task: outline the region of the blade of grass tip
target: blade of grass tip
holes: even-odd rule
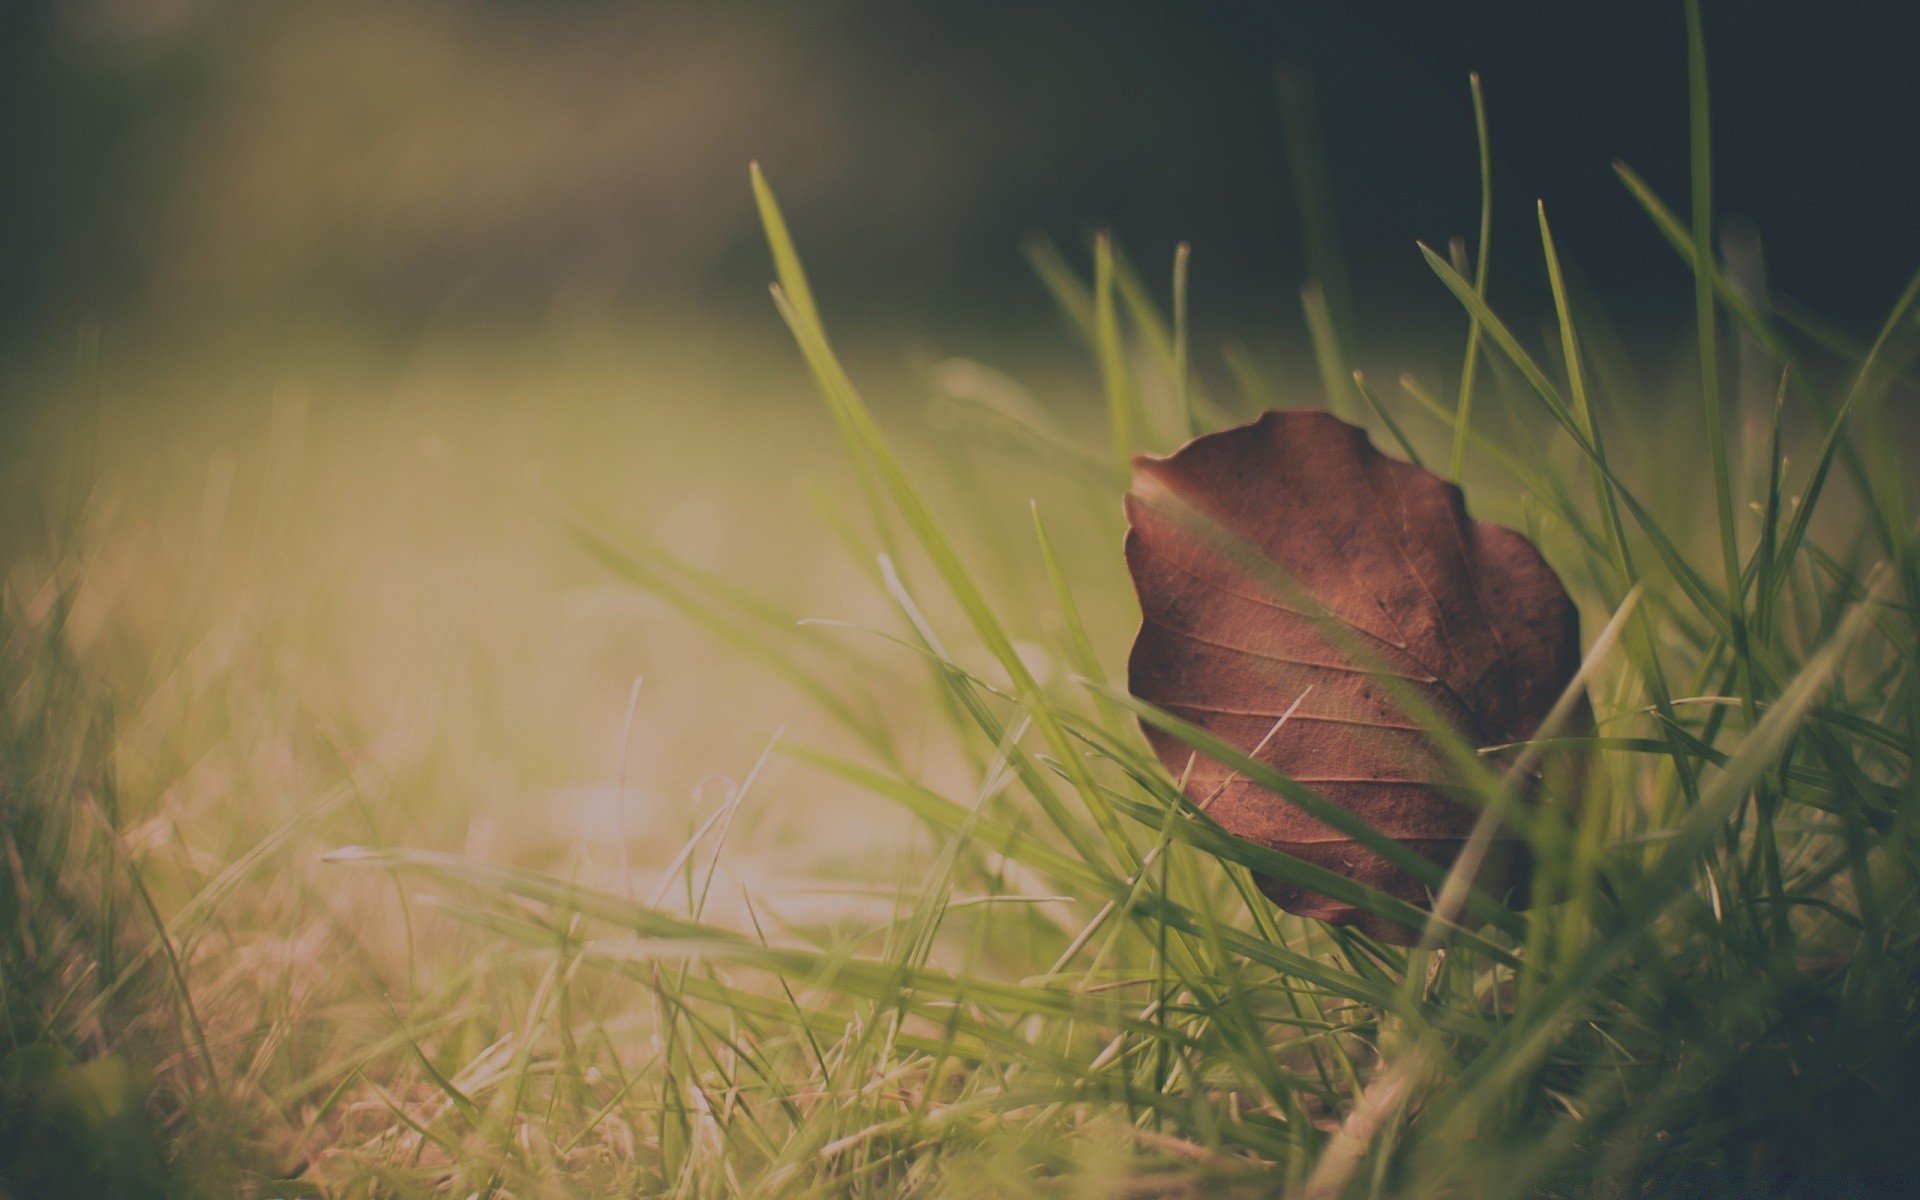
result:
[[[852,455],[870,463],[951,594],[986,647],[1003,668],[1055,754],[1067,765],[1079,794],[1120,860],[1127,861],[1133,853],[1115,815],[1108,809],[1047,698],[1014,647],[1011,638],[901,461],[895,456],[817,325],[806,321],[777,285],[773,290],[775,304],[799,344],[825,400],[834,414]]]
[[[1032,685],[1031,677],[1013,649],[1011,638],[993,613],[905,466],[894,456],[866,406],[839,363],[818,324],[810,321],[792,303],[781,285],[772,289],[776,307],[787,321],[834,416],[852,456],[871,465],[986,646],[1017,684]],[[898,557],[888,550],[887,560],[898,563]]]
[[[1097,345],[1095,308],[1092,293],[1076,274],[1051,239],[1037,235],[1024,240],[1022,247],[1023,253],[1032,269],[1069,323],[1090,347]]]
[[[1301,300],[1312,343],[1322,389],[1328,410],[1344,419],[1365,425],[1364,414],[1352,400],[1349,390],[1351,374],[1339,341],[1334,320],[1323,287],[1311,281],[1301,289]]]
[[[750,162],[750,180],[759,218],[765,231],[775,262],[777,277],[791,304],[807,323],[824,328],[794,242],[770,187],[767,183],[758,162]]]
[[[757,210],[774,259],[779,290],[802,322],[820,331],[822,344],[826,341],[825,330],[795,244],[773,193],[757,162],[750,163],[750,177]],[[892,527],[868,462],[857,453],[853,455],[856,480],[866,501],[875,524],[875,532],[886,551],[898,558]],[[844,438],[850,438],[838,408],[833,412]]]
[[[1479,74],[1475,72],[1469,76],[1479,154],[1481,203],[1478,242],[1474,275],[1474,293],[1485,298],[1489,263],[1492,205],[1490,146],[1483,91]],[[1462,476],[1468,431],[1471,426],[1471,410],[1482,331],[1478,318],[1469,316],[1471,321],[1454,420],[1454,436],[1449,464],[1449,478],[1458,483]]]
[[[1637,583],[1619,516],[1618,505],[1608,478],[1604,443],[1586,387],[1584,361],[1568,297],[1560,260],[1542,200],[1536,206],[1538,223],[1559,330],[1562,354],[1565,360],[1571,409],[1594,449],[1595,461],[1589,464],[1589,474],[1602,523],[1613,552],[1614,566],[1620,575],[1617,586],[1624,591]]]
[[[1137,409],[1119,330],[1114,301],[1114,257],[1110,236],[1102,232],[1095,243],[1095,345],[1117,462],[1124,471],[1130,466],[1134,445],[1134,416]]]
[[[1696,319],[1709,454],[1713,472],[1732,640],[1735,653],[1747,666],[1745,613],[1741,600],[1740,558],[1733,509],[1720,388],[1712,240],[1711,149],[1706,55],[1699,0],[1687,0],[1685,7],[1688,44],[1691,187]],[[1746,691],[1751,698],[1752,685],[1749,679]]]
[[[1377,416],[1411,463],[1424,467],[1424,461],[1408,439],[1397,422],[1367,385],[1362,371],[1356,369],[1352,373],[1353,386],[1372,411]]]
[[[884,551],[876,556],[839,513],[837,508],[816,489],[811,489],[810,498],[848,553],[848,557],[873,586],[885,588],[886,579],[878,564],[888,558]],[[950,723],[964,716],[955,689],[948,686],[946,664],[926,648],[857,624],[819,618],[802,618],[799,625],[821,628],[851,629],[876,636],[924,655],[935,680],[942,685],[936,692],[942,716]],[[880,749],[881,758],[890,766],[904,770],[904,763],[889,734]],[[962,749],[970,758],[977,759],[977,749],[969,742]],[[877,716],[877,703],[870,689],[866,700]],[[1103,470],[1108,466],[1103,458],[1098,462]],[[870,678],[876,673],[870,670],[864,673]]]
[[[1119,246],[1114,247],[1114,278],[1116,291],[1153,361],[1166,373],[1170,386],[1166,397],[1172,409],[1163,429],[1158,422],[1149,422],[1155,432],[1167,433],[1176,442],[1190,439],[1199,429],[1201,415],[1214,407],[1201,382],[1192,375],[1186,342],[1188,245],[1182,242],[1176,249],[1173,278],[1173,315],[1171,325],[1161,314],[1141,276]],[[1151,418],[1155,411],[1143,414]]]
[[[1185,437],[1195,437],[1199,430],[1189,366],[1189,271],[1191,248],[1189,243],[1181,241],[1176,248],[1173,267],[1174,355],[1173,375],[1178,408],[1185,416]]]

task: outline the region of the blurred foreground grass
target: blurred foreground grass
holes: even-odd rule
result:
[[[832,527],[858,496],[785,346],[747,331],[655,321],[507,340],[449,338],[400,357],[351,340],[208,362],[150,346],[31,381],[47,399],[15,417],[6,581],[11,936],[5,986],[13,1040],[10,1195],[54,1187],[64,1170],[82,1195],[127,1160],[115,1131],[146,1148],[117,1184],[140,1195],[166,1141],[182,1178],[330,1174],[342,1152],[369,1172],[406,1128],[386,1105],[425,1103],[408,1039],[463,1061],[527,1020],[527,960],[444,915],[415,908],[410,884],[321,864],[320,852],[347,843],[433,847],[550,871],[647,896],[694,827],[728,802],[773,737],[851,749],[802,688],[602,562],[555,509],[585,512],[624,549],[659,553],[803,616],[885,625],[889,615]],[[731,827],[708,913],[739,924],[758,918],[818,938],[852,937],[891,912],[894,889],[927,850],[908,813],[772,759]],[[957,780],[967,765],[901,690],[914,669],[856,631],[818,630],[816,669],[848,672],[929,781]],[[976,450],[922,454],[928,469],[977,511],[983,546],[1026,519],[1024,496],[1065,493],[1054,471]],[[1094,532],[1067,553],[1081,573],[1107,577],[1095,619],[1108,646],[1123,644],[1128,603],[1110,512],[1072,496],[1062,516]],[[980,366],[879,355],[877,374],[901,382],[903,423],[923,427],[936,390],[971,393],[1009,386]],[[595,1019],[610,1023],[573,1066],[598,1078],[644,1070],[648,1013],[602,993]],[[617,1113],[572,1159],[620,1141],[618,1172],[641,1172],[631,1129]],[[41,1125],[91,1131],[29,1154]],[[67,1093],[106,1087],[114,1122]]]

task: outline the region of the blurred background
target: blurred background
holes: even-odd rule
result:
[[[1275,68],[1287,71],[1319,141],[1363,337],[1457,316],[1412,249],[1474,232],[1478,181],[1466,75],[1483,72],[1491,113],[1498,201],[1496,285],[1525,300],[1536,280],[1531,201],[1546,197],[1564,248],[1601,293],[1627,301],[1648,328],[1685,325],[1685,280],[1609,170],[1623,158],[1675,203],[1684,203],[1686,114],[1682,12],[1666,0],[1593,5],[1277,2],[932,4],[463,0],[314,5],[224,0],[7,0],[0,11],[0,321],[13,354],[69,342],[77,320],[97,317],[122,341],[157,327],[259,339],[329,321],[404,341],[450,324],[486,321],[520,333],[589,312],[745,313],[767,324],[765,257],[743,176],[757,158],[780,189],[832,312],[897,325],[1021,329],[1049,313],[1017,250],[1034,230],[1072,246],[1102,225],[1156,266],[1182,238],[1193,242],[1196,311],[1241,335],[1292,323],[1305,264]],[[1911,130],[1920,110],[1920,14],[1899,0],[1863,0],[1843,6],[1708,4],[1719,207],[1764,237],[1772,286],[1815,311],[1867,324],[1884,311],[1920,251],[1920,171]]]

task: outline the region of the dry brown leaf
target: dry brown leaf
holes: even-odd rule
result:
[[[1527,740],[1572,679],[1579,664],[1578,616],[1562,585],[1531,543],[1517,532],[1467,517],[1460,490],[1423,468],[1380,454],[1361,429],[1320,411],[1269,412],[1251,424],[1197,438],[1171,456],[1135,458],[1136,487],[1126,498],[1126,558],[1144,615],[1128,664],[1132,693],[1248,752],[1442,866],[1450,865],[1477,820],[1479,807],[1446,791],[1450,772],[1430,737],[1390,695],[1386,674],[1476,747]],[[1192,752],[1174,737],[1147,726],[1152,747],[1194,800],[1231,833],[1334,871],[1423,907],[1428,893],[1422,882],[1288,802]],[[1284,881],[1260,878],[1261,890],[1285,910],[1338,924],[1354,924],[1385,940],[1410,944],[1413,932]],[[1528,870],[1524,843],[1502,830],[1478,878],[1483,889],[1524,903]]]

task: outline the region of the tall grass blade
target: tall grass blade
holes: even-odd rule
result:
[[[1690,161],[1696,320],[1709,456],[1713,471],[1731,638],[1736,657],[1746,659],[1745,613],[1740,604],[1741,579],[1737,529],[1734,520],[1726,437],[1723,424],[1713,258],[1712,159],[1706,55],[1699,0],[1686,0],[1689,77]]]
[[[1475,293],[1485,298],[1489,266],[1492,217],[1491,162],[1485,101],[1478,71],[1469,75],[1479,159],[1480,211],[1473,284]],[[1480,349],[1481,327],[1477,318],[1470,318],[1470,329],[1463,363],[1457,403],[1454,415],[1454,434],[1447,476],[1458,484],[1462,477]]]
[[[1319,284],[1311,282],[1303,287],[1301,297],[1326,405],[1329,411],[1349,421],[1365,424],[1365,413],[1352,401],[1351,390],[1352,371],[1347,363],[1329,303]]]
[[[1097,238],[1095,248],[1094,321],[1095,345],[1116,460],[1123,471],[1127,469],[1134,452],[1136,415],[1139,408],[1120,333],[1114,301],[1114,252],[1109,235],[1103,234]]]

